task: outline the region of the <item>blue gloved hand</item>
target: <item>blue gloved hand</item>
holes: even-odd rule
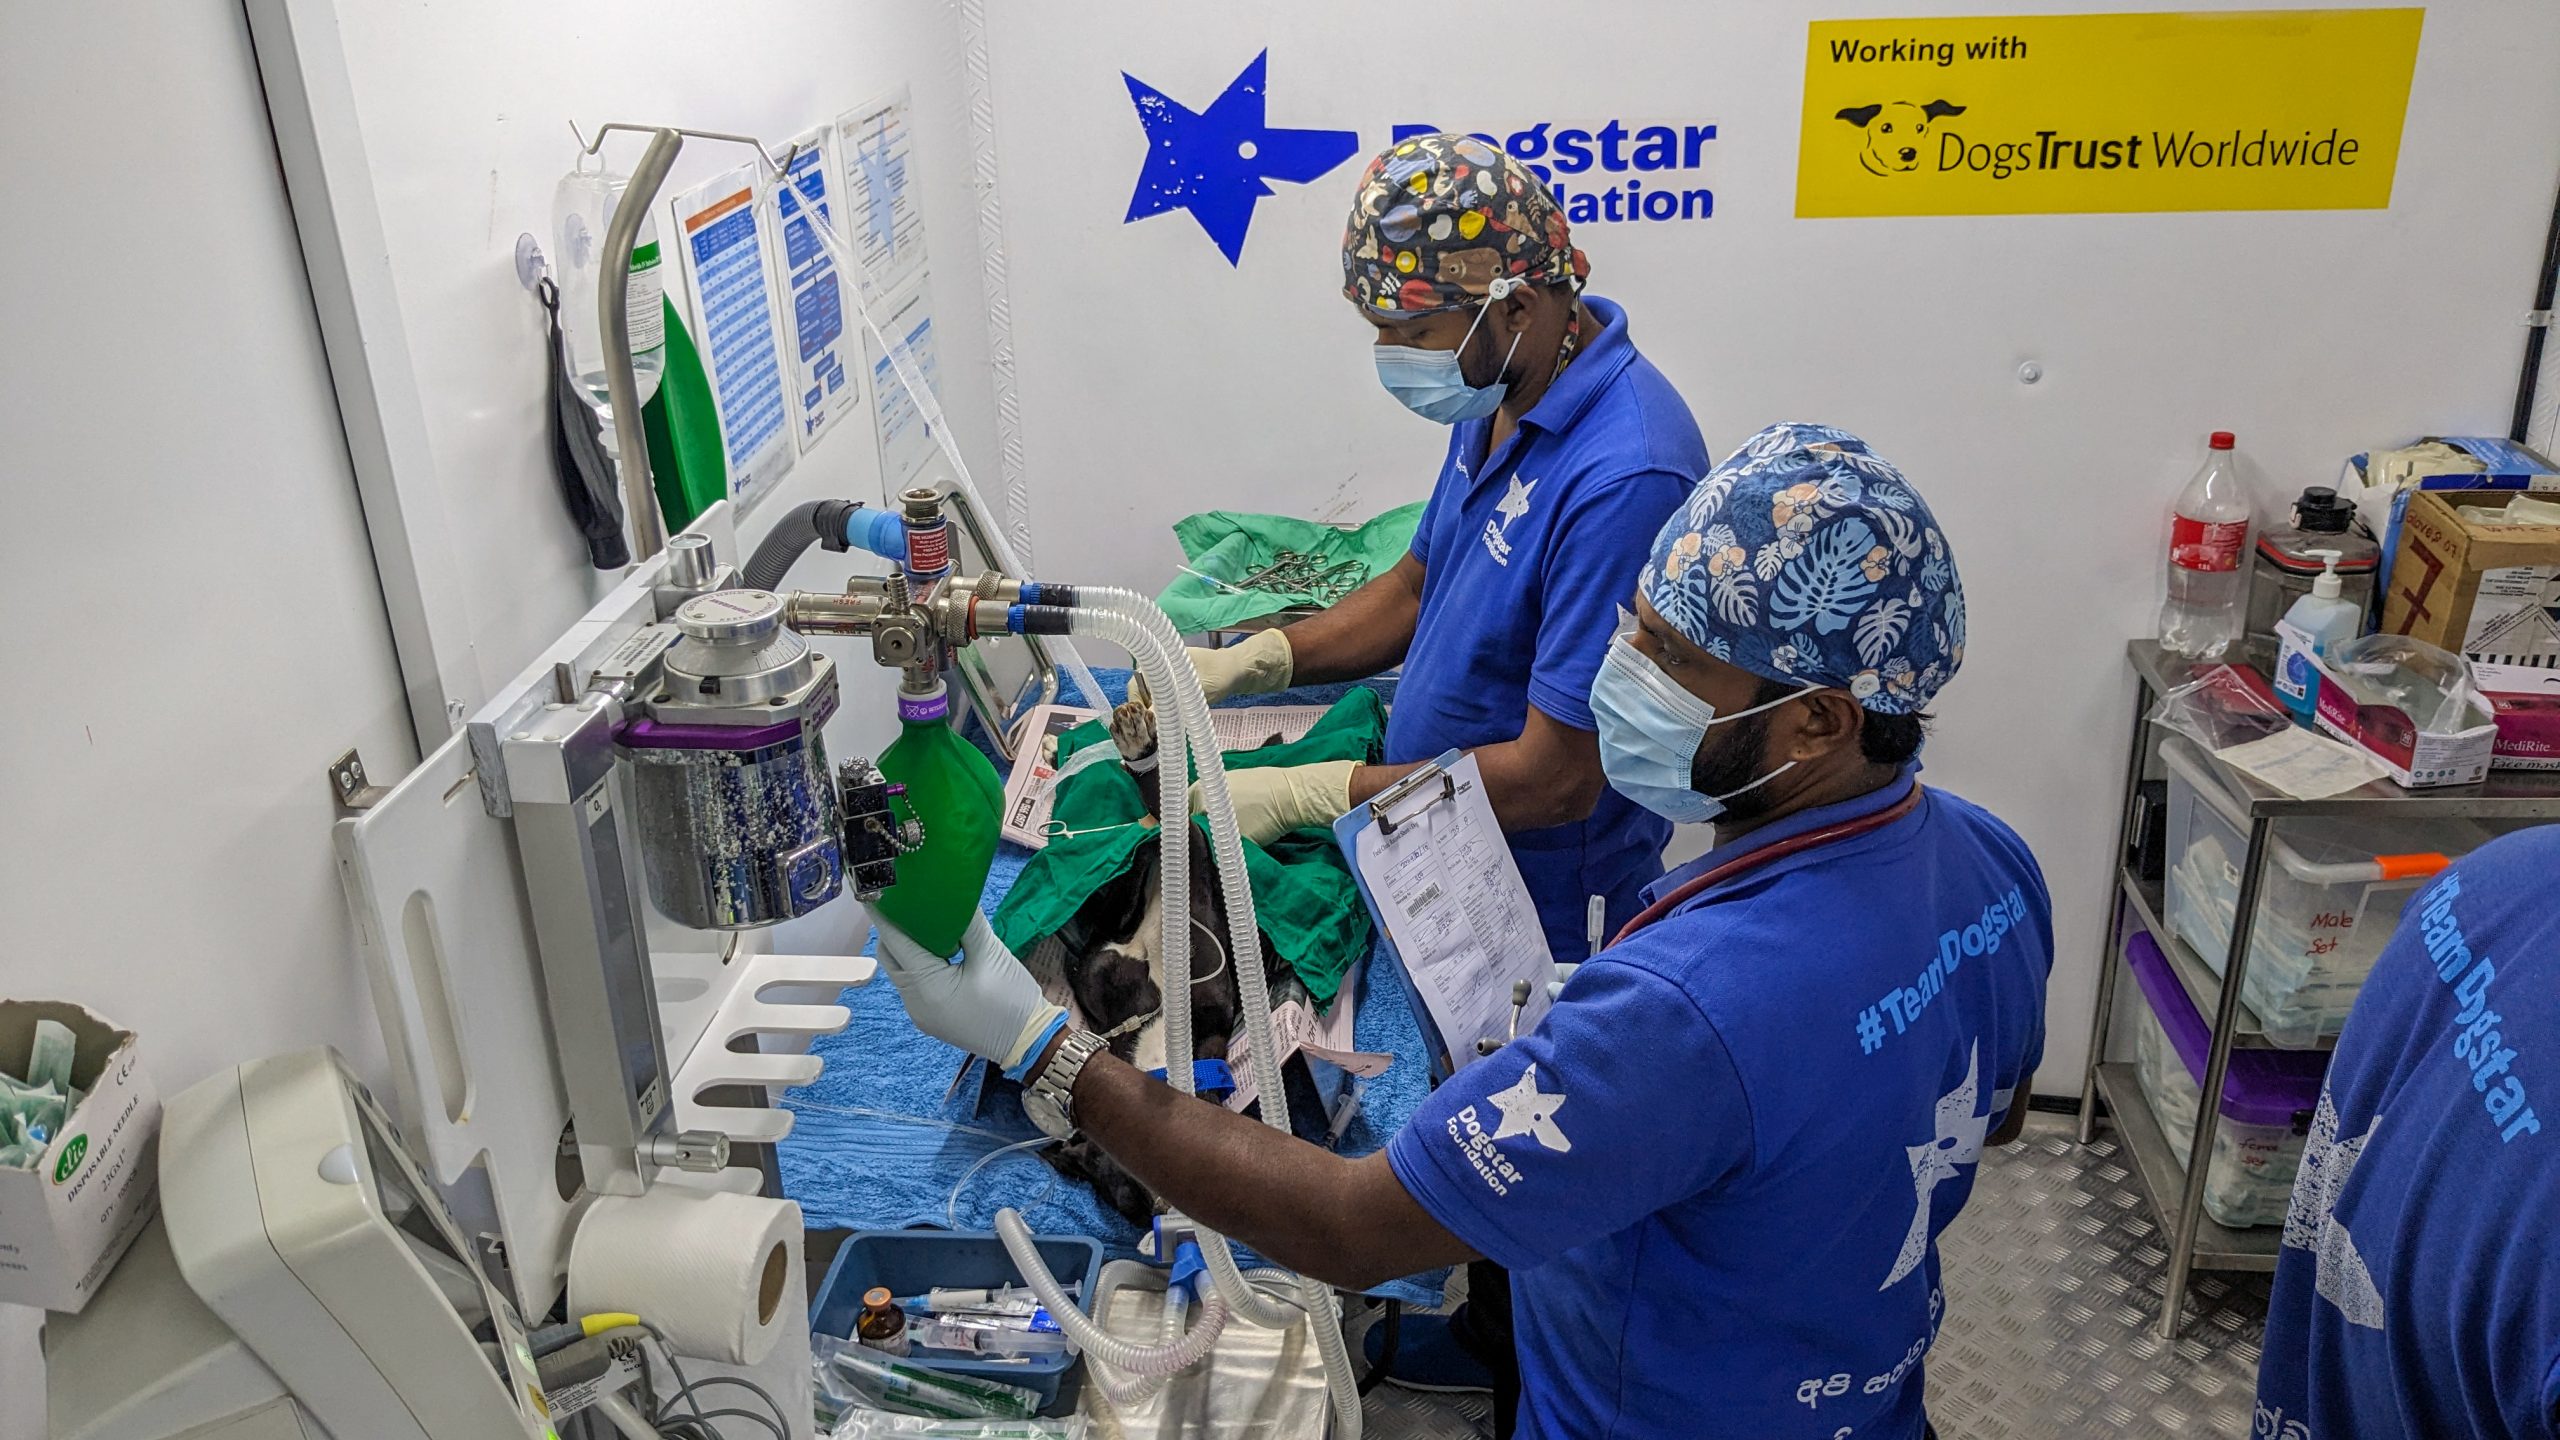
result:
[[[1037,981],[993,932],[983,913],[974,915],[962,939],[962,962],[953,963],[910,938],[872,907],[866,907],[879,938],[878,957],[918,1030],[971,1053],[990,1059],[1016,1081],[1066,1021],[1066,1010],[1046,999]]]

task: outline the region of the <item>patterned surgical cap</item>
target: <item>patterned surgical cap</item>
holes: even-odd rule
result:
[[[1535,283],[1579,280],[1588,274],[1587,259],[1571,245],[1567,220],[1551,192],[1523,163],[1473,136],[1441,133],[1406,139],[1379,154],[1364,173],[1342,244],[1346,296],[1366,310],[1403,317],[1471,307],[1487,299],[1495,278],[1509,276]]]
[[[1784,423],[1762,430],[1709,472],[1660,532],[1640,580],[1641,593],[1668,623],[1716,657],[1776,682],[1846,689],[1867,711],[1898,715],[1922,711],[1962,663],[1966,635],[1965,605],[1952,553],[1929,508],[1896,467],[1846,431],[1816,424]]]

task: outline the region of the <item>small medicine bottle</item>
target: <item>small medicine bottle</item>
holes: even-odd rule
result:
[[[890,1290],[885,1287],[873,1287],[863,1295],[864,1307],[857,1321],[857,1336],[862,1345],[896,1356],[907,1356],[911,1350],[911,1340],[907,1330],[907,1316],[894,1304]]]

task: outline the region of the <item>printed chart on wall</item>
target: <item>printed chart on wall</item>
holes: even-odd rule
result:
[[[938,365],[927,286],[919,274],[917,282],[885,303],[873,302],[869,312],[879,326],[880,336],[866,336],[884,501],[919,482],[938,450],[925,416],[898,371],[938,404]],[[881,336],[898,349],[895,357],[881,349]]]
[[[675,197],[674,210],[682,260],[696,305],[696,326],[720,421],[733,503],[750,504],[788,470],[796,453],[788,418],[768,237],[754,198],[755,175],[751,166],[740,166]]]
[[[775,195],[783,234],[783,271],[788,278],[786,316],[794,429],[799,450],[805,454],[860,398],[860,379],[845,358],[851,345],[845,299],[835,264],[801,207],[807,203],[821,222],[831,221],[839,207],[832,196],[826,129],[820,126],[794,139],[791,164]]]
[[[1810,27],[1795,213],[1802,217],[2389,208],[2424,12],[2416,8],[1815,21]]]
[[[845,234],[863,270],[861,278],[865,300],[876,306],[921,270],[925,257],[923,224],[912,177],[913,147],[909,93],[903,88],[884,99],[846,112],[835,123],[835,141],[844,174]]]

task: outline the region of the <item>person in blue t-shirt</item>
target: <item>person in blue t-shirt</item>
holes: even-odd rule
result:
[[[1922,1362],[1944,1315],[1936,1242],[1970,1195],[1982,1148],[2015,1135],[2042,1044],[2051,908],[2036,861],[2007,825],[1916,778],[1925,708],[1964,657],[1964,604],[1952,552],[1926,505],[1894,467],[1836,428],[1784,424],[1761,432],[1698,485],[1639,566],[1632,619],[1602,650],[1592,701],[1608,783],[1666,821],[1713,822],[1717,846],[1661,883],[1611,947],[1577,968],[1534,1031],[1456,1072],[1378,1154],[1346,1160],[1150,1079],[1077,1032],[983,924],[956,966],[883,926],[883,961],[918,1026],[1025,1079],[1044,1128],[1088,1134],[1173,1207],[1304,1273],[1348,1288],[1483,1256],[1512,1267],[1526,1436],[1918,1440],[1924,1433]]]
[[[2560,826],[2542,826],[2496,839],[2453,865],[2413,898],[2365,984],[2339,1040],[2306,1143],[2285,1228],[2262,1352],[2253,1435],[2269,1440],[2379,1440],[2383,1437],[2560,1438],[2560,1104],[2548,1118],[2537,1107],[2560,1099],[2560,907],[2551,897],[2560,869]]]
[[[1658,876],[1670,826],[1605,787],[1589,693],[1626,587],[1656,530],[1709,467],[1705,442],[1684,400],[1633,344],[1625,311],[1582,290],[1588,268],[1550,191],[1523,163],[1468,135],[1406,138],[1375,158],[1361,179],[1344,240],[1345,294],[1375,329],[1374,360],[1383,386],[1420,416],[1452,427],[1444,462],[1408,555],[1321,615],[1192,658],[1211,701],[1303,684],[1363,679],[1403,665],[1378,766],[1343,762],[1237,771],[1228,782],[1242,829],[1257,840],[1332,820],[1451,748],[1472,751],[1557,960],[1584,958],[1589,897],[1602,896],[1610,930],[1633,914],[1640,887]]]

